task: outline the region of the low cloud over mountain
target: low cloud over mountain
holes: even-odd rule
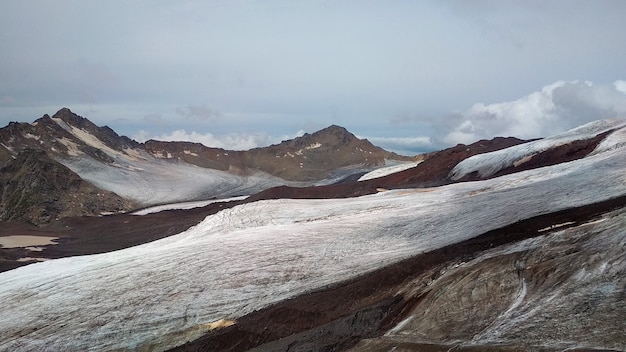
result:
[[[617,81],[612,84],[597,84],[587,81],[558,81],[517,100],[490,104],[478,103],[466,110],[457,113],[452,116],[452,121],[446,124],[453,128],[442,138],[446,144],[470,143],[478,139],[491,138],[495,136],[514,136],[522,138],[537,138],[552,134],[559,133],[597,118],[609,118],[622,116],[626,115],[626,81]]]

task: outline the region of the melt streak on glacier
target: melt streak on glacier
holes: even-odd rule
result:
[[[404,258],[467,239],[525,218],[608,199],[626,194],[626,152],[618,147],[601,151],[584,159],[482,181],[461,183],[437,188],[397,190],[351,199],[311,200],[271,200],[245,204],[208,216],[203,222],[183,233],[143,245],[105,254],[58,259],[26,266],[0,274],[0,350],[22,351],[43,350],[62,350],[66,351],[136,349],[163,350],[199,336],[220,319],[232,320],[275,302],[362,274]]]

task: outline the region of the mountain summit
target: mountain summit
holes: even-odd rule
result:
[[[409,161],[414,158],[397,155],[375,146],[366,140],[359,139],[342,127],[334,125],[311,134],[307,133],[299,137],[266,147],[256,148],[246,151],[234,151],[208,147],[198,143],[184,142],[166,142],[150,140],[145,143],[144,148],[157,158],[183,161],[198,166],[231,172],[242,175],[246,175],[256,171],[262,171],[289,181],[318,181],[331,177],[336,174],[349,174],[351,170],[365,170],[384,165],[387,160]]]

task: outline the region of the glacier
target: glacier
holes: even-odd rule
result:
[[[526,218],[626,195],[626,155],[621,132],[610,145],[583,159],[481,181],[460,183],[434,188],[393,190],[356,198],[314,200],[298,199],[266,200],[240,205],[209,216],[199,224],[180,234],[135,247],[103,254],[57,259],[25,266],[0,274],[0,350],[15,351],[50,350],[78,351],[89,350],[165,350],[201,336],[219,321],[235,321],[241,316],[279,301],[361,275],[399,260],[471,238],[486,232]]]

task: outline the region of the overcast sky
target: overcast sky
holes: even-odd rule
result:
[[[201,141],[207,145],[238,149],[262,146],[336,124],[385,148],[411,154],[500,135],[534,138],[557,133],[596,119],[626,116],[626,1],[508,1],[504,0],[414,1],[322,1],[237,1],[174,1],[0,0],[0,125],[13,121],[28,122],[66,107],[100,125],[108,125],[119,133],[142,141],[149,138]]]

